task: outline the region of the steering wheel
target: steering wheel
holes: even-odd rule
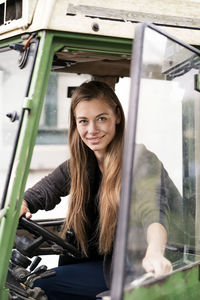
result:
[[[79,251],[72,245],[58,236],[54,234],[40,225],[35,222],[35,221],[28,219],[23,216],[22,216],[19,221],[19,225],[24,229],[26,230],[35,236],[37,237],[32,240],[29,238],[25,237],[22,239],[18,237],[15,241],[15,247],[22,253],[26,256],[31,257],[44,254],[66,254],[75,258],[81,258],[81,255]],[[46,248],[39,247],[45,242],[46,242],[51,245],[50,249],[46,247]]]

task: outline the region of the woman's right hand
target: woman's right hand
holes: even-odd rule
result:
[[[26,201],[24,199],[22,202],[20,213],[20,218],[23,214],[27,219],[29,219],[33,216],[32,215],[28,207],[28,205]]]

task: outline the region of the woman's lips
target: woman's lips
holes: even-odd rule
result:
[[[88,141],[92,144],[96,144],[100,142],[100,140],[105,136],[100,136],[102,137],[87,138]]]

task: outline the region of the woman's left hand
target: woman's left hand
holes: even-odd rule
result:
[[[152,272],[154,273],[156,277],[170,272],[173,270],[172,265],[170,261],[164,257],[164,252],[166,244],[167,238],[167,233],[164,227],[159,223],[153,223],[148,227],[147,232],[147,240],[148,244],[145,256],[143,260],[142,264],[144,268],[147,272]]]
[[[171,262],[163,256],[164,255],[160,253],[156,253],[154,250],[153,252],[149,249],[148,249],[144,258],[142,262],[143,268],[147,271],[145,272],[150,272],[154,273],[155,277],[171,272],[173,270]]]

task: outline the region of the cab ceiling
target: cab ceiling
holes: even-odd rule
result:
[[[56,53],[54,57],[52,69],[53,71],[62,72],[74,73],[83,74],[88,74],[102,76],[111,76],[128,77],[130,72],[130,64],[131,56],[119,56],[99,54],[81,51],[70,51],[64,50]]]

